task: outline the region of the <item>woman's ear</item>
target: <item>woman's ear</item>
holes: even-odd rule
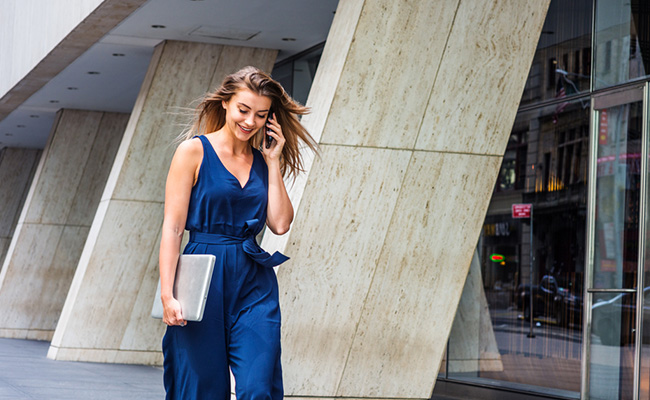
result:
[[[224,100],[222,100],[221,103],[222,103],[222,107],[224,110],[227,109],[227,102]]]

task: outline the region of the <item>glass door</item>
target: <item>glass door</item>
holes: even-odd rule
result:
[[[641,359],[643,308],[643,269],[645,233],[639,221],[645,221],[645,190],[646,150],[645,85],[638,86],[594,96],[592,102],[592,133],[587,253],[588,263],[585,315],[582,397],[592,399],[639,399],[641,385]]]

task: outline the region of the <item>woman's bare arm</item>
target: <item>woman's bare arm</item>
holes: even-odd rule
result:
[[[173,282],[180,251],[180,247],[186,221],[191,190],[196,178],[202,157],[203,150],[199,140],[188,140],[179,145],[172,160],[166,183],[165,195],[164,218],[162,229],[162,237],[160,245],[159,260],[161,287],[161,298],[164,310],[163,315],[163,321],[169,325],[181,325],[185,324],[178,301],[173,296]]]

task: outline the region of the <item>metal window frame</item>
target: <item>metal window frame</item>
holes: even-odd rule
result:
[[[615,88],[592,95],[590,111],[590,136],[587,216],[587,235],[583,303],[583,323],[581,395],[582,400],[590,399],[590,359],[593,294],[598,293],[636,293],[635,329],[633,387],[633,399],[639,399],[640,393],[640,377],[644,298],[643,293],[646,238],[645,230],[648,211],[648,145],[648,108],[650,104],[650,82],[645,81],[642,85],[638,83]],[[622,102],[626,94],[640,89],[642,93],[638,101],[642,102],[641,168],[640,174],[641,178],[639,206],[639,247],[637,257],[637,277],[636,288],[593,288],[595,236],[596,187],[597,171],[597,157],[600,110],[613,106],[631,104],[634,100]],[[613,105],[597,104],[606,98],[609,100],[614,99]]]

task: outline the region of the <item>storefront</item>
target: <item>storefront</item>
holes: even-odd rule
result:
[[[449,340],[447,354],[440,371],[440,382],[454,382],[523,394],[541,394],[551,398],[650,399],[650,310],[650,286],[645,275],[650,263],[648,207],[648,130],[650,51],[650,3],[638,0],[583,0],[570,2],[552,0],[485,220],[475,257]],[[532,217],[513,218],[512,204],[530,204]]]

